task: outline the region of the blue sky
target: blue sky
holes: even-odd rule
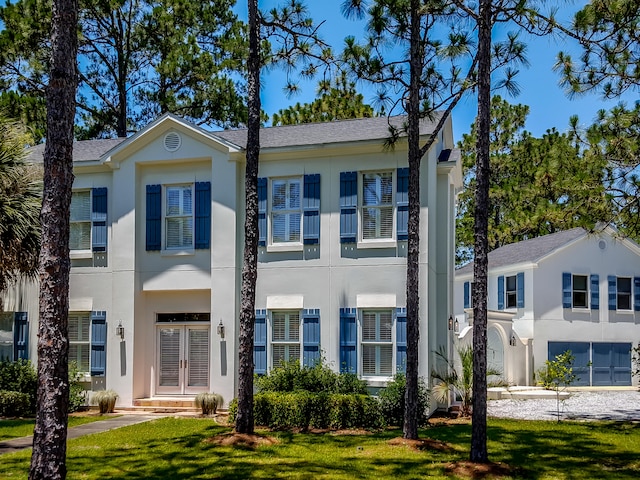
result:
[[[548,129],[554,127],[561,132],[566,130],[570,116],[578,115],[581,124],[585,126],[591,124],[598,110],[610,108],[620,102],[602,99],[598,94],[592,93],[569,99],[558,84],[559,76],[551,69],[560,50],[572,52],[575,59],[580,54],[574,43],[557,39],[547,38],[524,37],[523,40],[527,43],[529,67],[522,67],[517,77],[517,81],[521,91],[517,97],[511,97],[505,90],[496,92],[507,99],[511,103],[521,103],[531,107],[526,129],[539,137]],[[336,52],[341,51],[344,37],[350,35],[360,38],[364,38],[363,23],[344,19],[340,11],[341,0],[307,0],[306,4],[310,11],[310,15],[316,23],[324,21],[320,31],[324,40],[331,44]],[[287,98],[283,91],[286,76],[281,72],[270,72],[262,77],[262,93],[263,109],[270,115],[282,108],[298,102],[304,103],[314,99],[317,81],[301,83],[302,92],[291,98]],[[476,115],[477,105],[471,94],[457,106],[453,113],[454,131],[456,139],[467,132]],[[563,8],[557,18],[568,22],[574,12],[587,2],[577,0]],[[366,102],[372,103],[376,91],[363,84],[358,84],[358,90],[363,93]],[[242,18],[246,18],[246,2],[239,0],[236,9]],[[280,3],[275,0],[260,0],[260,8],[264,10]],[[638,99],[637,94],[626,96],[625,100],[629,103]],[[545,2],[555,4],[561,2]]]

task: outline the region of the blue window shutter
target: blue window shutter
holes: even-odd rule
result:
[[[568,272],[564,272],[562,275],[562,302],[563,308],[572,308],[572,274]]]
[[[303,312],[303,367],[313,367],[320,362],[320,318],[319,309],[305,309]]]
[[[266,314],[266,310],[256,310],[255,320],[254,341],[254,373],[256,374],[263,375],[267,373],[267,335]]]
[[[340,172],[340,243],[356,243],[358,228],[357,218],[357,172]]]
[[[516,278],[516,282],[517,308],[524,308],[524,272],[518,272]]]
[[[617,310],[617,277],[613,276],[608,276],[608,310]]]
[[[356,309],[352,308],[340,308],[340,373],[357,373],[357,336]]]
[[[146,185],[146,251],[156,251],[161,250],[161,227],[162,203],[161,185]]]
[[[591,299],[591,309],[595,310],[599,310],[599,275],[593,273],[590,277],[591,289],[590,293]]]
[[[106,372],[106,336],[107,332],[106,317],[106,311],[93,311],[91,314],[91,337],[90,370],[92,376],[104,376]]]
[[[397,240],[408,240],[408,194],[409,172],[409,168],[397,168],[397,192],[396,196],[397,212]]]
[[[640,311],[640,277],[634,277],[634,311]]]
[[[396,313],[396,347],[397,351],[396,364],[396,371],[399,373],[406,373],[406,367],[407,331],[407,319],[406,308],[397,308]]]
[[[211,218],[211,182],[195,182],[195,249],[210,249]]]
[[[258,246],[266,246],[267,226],[267,178],[258,178],[258,185],[257,189],[258,199]],[[265,354],[266,356],[266,349]]]
[[[92,243],[92,251],[97,252],[105,252],[107,244],[107,188],[101,187],[92,189],[92,233],[91,237]]]
[[[320,235],[320,174],[308,174],[304,176],[303,216],[303,244],[318,244]]]
[[[14,360],[23,359],[28,359],[28,349],[29,331],[28,316],[27,312],[14,312]]]
[[[498,310],[503,310],[504,308],[504,276],[499,276],[497,280],[498,280],[498,293],[497,306]]]
[[[468,282],[464,282],[463,289],[464,308],[470,308],[470,282],[466,281]]]

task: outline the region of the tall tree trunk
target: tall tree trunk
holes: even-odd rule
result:
[[[487,285],[488,263],[488,227],[490,158],[489,154],[491,107],[491,49],[492,9],[491,0],[480,0],[478,24],[478,103],[476,159],[476,197],[474,235],[474,286],[473,309],[474,313],[473,330],[473,392],[472,431],[470,461],[484,463],[488,462],[487,443],[487,386],[486,382],[487,360]]]
[[[247,63],[248,73],[248,112],[245,183],[246,205],[244,254],[243,259],[239,346],[239,376],[238,409],[235,430],[240,433],[254,433],[253,399],[253,376],[254,372],[253,355],[253,347],[255,315],[255,297],[257,276],[258,210],[257,180],[260,148],[260,114],[261,110],[260,93],[260,69],[261,65],[259,39],[258,0],[248,0],[249,32],[249,55]]]
[[[69,255],[69,227],[71,192],[73,181],[72,160],[77,72],[76,68],[78,8],[77,0],[54,0],[52,8],[51,67],[46,95],[47,105],[47,135],[44,159],[44,186],[41,216],[42,226],[42,241],[40,257],[40,320],[38,332],[38,377],[37,406],[29,479],[62,479],[66,477],[66,449],[69,394],[68,371],[68,305],[70,260]]]
[[[407,264],[406,296],[407,312],[407,341],[406,374],[405,407],[403,433],[403,438],[418,439],[418,376],[419,314],[419,254],[420,232],[420,167],[421,155],[419,142],[420,104],[419,94],[422,65],[420,42],[420,25],[419,0],[411,0],[410,81],[409,96],[407,105],[408,121],[408,161],[409,165],[408,206],[408,241]]]

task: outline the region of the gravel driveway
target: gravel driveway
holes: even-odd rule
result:
[[[561,419],[595,420],[640,421],[640,392],[636,390],[629,391],[584,391],[572,392],[570,397],[560,403]],[[557,413],[556,398],[551,399],[529,399],[525,400],[519,399],[492,400],[488,401],[488,415],[493,417],[538,420],[555,420]]]

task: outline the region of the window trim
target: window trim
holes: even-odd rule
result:
[[[633,304],[634,282],[633,277],[621,276],[616,276],[616,311],[626,313],[633,312],[634,305]],[[624,279],[629,281],[629,292],[622,292],[627,296],[629,307],[627,308],[621,308],[620,305],[621,294],[619,286],[620,279]]]
[[[73,248],[69,244],[70,259],[79,259],[92,258],[93,253],[92,248],[92,208],[93,194],[91,188],[72,189],[72,202],[74,194],[88,193],[89,197],[89,208],[87,220],[76,221],[72,220],[70,215],[69,221],[71,230],[73,224],[88,224],[89,229],[88,248]]]
[[[72,340],[69,335],[69,350],[73,344],[76,347],[80,345],[86,347],[87,365],[87,369],[83,369],[81,364],[77,363],[78,372],[85,376],[89,375],[91,368],[91,357],[92,315],[90,311],[70,311],[68,314],[68,324],[70,323],[71,317],[76,317],[78,320],[78,330],[80,330],[82,319],[86,317],[87,323],[87,330],[85,333],[86,339],[80,340]],[[77,361],[77,354],[74,360],[69,354],[68,361]]]
[[[590,275],[586,274],[579,274],[571,273],[571,308],[579,311],[590,310]],[[585,278],[586,290],[576,290],[575,285],[575,278],[576,276]],[[576,292],[584,292],[585,296],[585,306],[576,306],[575,298]]]
[[[517,308],[517,293],[518,287],[517,274],[512,275],[504,275],[505,286],[504,301],[505,305],[505,309],[512,309]],[[509,282],[511,278],[513,281],[513,289],[509,289]],[[513,299],[513,304],[510,304],[510,299]]]
[[[357,208],[358,230],[358,235],[357,248],[382,248],[395,247],[397,243],[397,203],[396,199],[397,177],[397,172],[392,169],[382,169],[378,170],[359,170],[357,173]],[[365,239],[363,227],[364,223],[364,212],[365,208],[364,201],[364,179],[365,175],[380,174],[385,174],[387,173],[391,175],[391,200],[390,204],[378,205],[370,208],[375,208],[380,209],[384,207],[391,208],[391,237]]]
[[[294,176],[268,177],[268,183],[267,232],[268,241],[267,246],[267,251],[294,251],[303,249],[303,225],[304,219],[303,208],[304,186],[304,177],[299,175]],[[273,218],[275,211],[273,207],[274,182],[281,181],[285,181],[288,187],[290,180],[297,180],[299,185],[298,195],[299,195],[298,201],[299,205],[297,210],[293,209],[286,209],[281,212],[288,214],[293,213],[298,213],[300,217],[299,234],[299,241],[274,242],[274,236]],[[289,192],[287,188],[287,198]]]
[[[287,346],[298,346],[298,362],[302,363],[303,355],[303,317],[302,310],[294,309],[277,309],[275,310],[270,310],[269,315],[268,330],[267,334],[268,338],[268,350],[269,354],[268,359],[268,370],[270,371],[280,365],[274,363],[274,346],[280,345]],[[298,340],[274,340],[274,314],[285,314],[285,326],[287,323],[291,326],[290,315],[293,314],[298,315]],[[296,360],[291,358],[283,360],[286,362]]]
[[[162,254],[165,255],[192,253],[195,249],[195,183],[178,183],[174,184],[162,184],[163,195],[162,200],[162,223],[163,245]],[[188,218],[191,217],[191,246],[184,245],[172,247],[168,246],[169,235],[168,228],[168,220],[175,218]],[[169,197],[168,193],[171,188],[183,188],[189,187],[191,194],[191,211],[190,215],[181,214],[168,216],[167,211]],[[182,194],[180,196],[180,204],[182,205],[183,199]]]
[[[396,336],[397,324],[397,316],[394,308],[362,308],[358,310],[359,329],[358,327],[358,340],[360,351],[358,357],[358,370],[362,379],[369,380],[384,380],[392,378],[398,367],[396,364],[397,360],[397,340]],[[365,373],[364,368],[364,362],[365,346],[389,346],[390,371],[389,374],[384,373],[378,374]],[[380,323],[379,316],[382,313],[389,313],[391,324],[389,330],[390,339],[388,341],[378,340],[364,340],[364,317],[365,313],[376,313],[376,323]],[[377,324],[376,329],[376,335],[380,335],[379,328]],[[376,369],[380,369],[381,365],[376,365]]]

